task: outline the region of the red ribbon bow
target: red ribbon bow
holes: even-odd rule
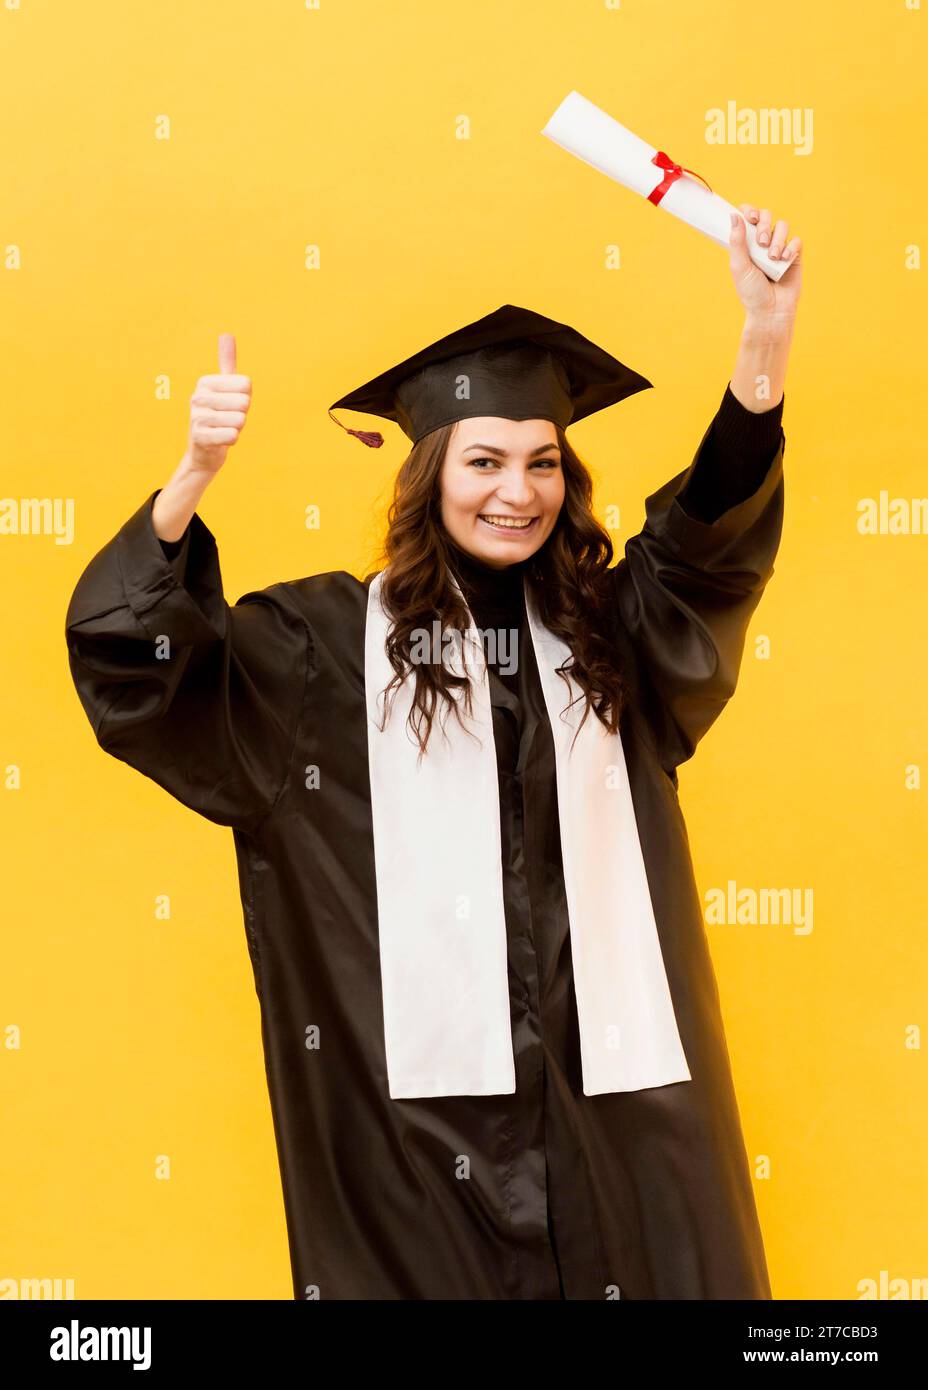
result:
[[[708,190],[712,191],[706,180],[693,170],[687,169],[672,161],[667,154],[659,150],[652,158],[651,162],[666,172],[660,184],[655,187],[647,197],[655,206],[659,205],[665,194],[677,179],[685,173],[692,174],[703,182]]]

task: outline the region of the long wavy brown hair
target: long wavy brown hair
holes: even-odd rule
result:
[[[436,429],[415,444],[396,476],[382,556],[386,563],[380,599],[391,622],[385,647],[395,674],[383,693],[383,727],[389,715],[390,694],[413,670],[415,689],[407,722],[424,754],[441,701],[445,716],[452,710],[462,725],[460,703],[470,715],[472,686],[464,655],[464,674],[456,674],[442,661],[412,660],[414,633],[432,630],[433,621],[461,633],[468,625],[468,613],[446,571],[451,555],[440,509],[440,475],[454,423]],[[605,585],[599,581],[613,558],[612,540],[591,512],[593,480],[560,426],[555,424],[565,482],[565,499],[552,533],[524,566],[543,623],[567,644],[573,656],[559,669],[574,703],[577,699],[565,674],[568,670],[586,699],[581,726],[592,710],[610,732],[616,732],[628,693],[616,647],[607,637],[614,620],[605,605]]]

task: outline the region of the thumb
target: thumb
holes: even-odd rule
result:
[[[219,337],[219,371],[223,374],[234,374],[236,370],[236,345],[234,336],[229,333],[221,333]]]
[[[732,272],[740,275],[751,269],[753,265],[747,247],[747,236],[745,219],[739,214],[733,211],[730,215],[730,233],[729,237],[730,257],[730,264]]]

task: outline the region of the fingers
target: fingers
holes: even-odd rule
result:
[[[235,390],[231,389],[227,390],[209,385],[216,379],[211,377],[203,377],[198,382],[192,400],[193,404],[209,409],[231,411],[247,411],[251,403],[250,391]]]
[[[240,432],[238,428],[230,427],[215,427],[203,421],[193,421],[191,428],[190,440],[195,447],[201,450],[214,449],[218,447],[228,447],[235,444],[238,440]]]
[[[756,239],[759,244],[766,245],[769,240],[771,224],[771,215],[768,209],[759,209],[751,204],[741,204],[741,208],[747,220],[756,226]]]
[[[770,238],[771,222],[771,215],[769,209],[761,209],[756,224],[756,238],[758,243],[763,246],[767,246]]]
[[[208,388],[205,384],[210,378],[201,378],[191,398],[191,418],[200,429],[233,429],[236,434],[244,427],[250,405],[250,395],[243,392],[224,391]],[[230,442],[216,440],[211,442]]]
[[[782,259],[787,260],[794,260],[798,259],[802,244],[800,237],[796,236],[789,240],[784,249],[782,255]]]
[[[247,395],[250,400],[252,386],[250,377],[239,374],[224,375],[208,374],[198,379],[197,388],[223,394],[230,393]]]
[[[771,258],[779,258],[787,240],[787,236],[788,224],[783,220],[778,220],[775,225],[771,234],[770,249],[770,254]]]
[[[754,204],[744,203],[739,205],[746,218],[756,229],[756,241],[763,246],[769,245],[769,253],[772,259],[791,260],[798,256],[802,240],[798,237],[788,238],[788,222],[783,219],[777,220],[774,226],[772,215],[769,209],[758,209]]]
[[[201,423],[210,427],[227,428],[232,428],[239,430],[244,426],[247,416],[244,411],[221,410],[205,410],[198,413]]]
[[[219,337],[219,373],[225,375],[234,374],[236,370],[236,345],[234,336],[229,333],[221,333]]]

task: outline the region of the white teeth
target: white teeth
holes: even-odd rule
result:
[[[489,523],[498,526],[502,526],[511,529],[525,529],[535,518],[518,519],[488,515],[483,515],[483,519]]]

